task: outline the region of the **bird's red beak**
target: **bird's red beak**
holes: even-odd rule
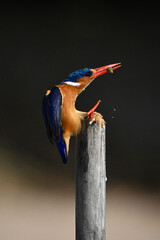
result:
[[[116,64],[112,64],[97,68],[93,69],[93,73],[91,77],[91,78],[95,78],[99,76],[109,72],[112,73],[114,72],[112,71],[120,67],[121,67],[121,63],[114,63]]]

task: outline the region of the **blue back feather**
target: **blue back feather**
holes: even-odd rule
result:
[[[62,159],[64,164],[67,163],[68,159],[66,145],[62,137],[62,131],[63,131],[61,127],[60,133],[60,137],[59,141],[56,141],[57,146]]]
[[[62,159],[64,164],[65,163],[66,163],[68,159],[67,155],[67,151],[65,142],[62,137],[63,131],[61,124],[61,120],[62,104],[62,97],[59,88],[55,87],[54,87],[48,95],[44,97],[42,105],[42,109],[44,121],[47,132],[47,134],[52,144],[54,139],[56,143]]]

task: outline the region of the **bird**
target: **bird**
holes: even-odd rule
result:
[[[92,69],[93,68],[84,68],[73,72],[65,79],[61,83],[56,85],[51,89],[46,91],[42,101],[42,110],[44,123],[49,140],[52,144],[55,142],[59,151],[61,157],[64,164],[68,162],[69,145],[70,137],[74,135],[78,135],[81,130],[82,122],[84,118],[89,117],[91,121],[89,122],[91,123],[96,120],[100,118],[104,124],[104,120],[102,120],[102,115],[94,111],[99,106],[100,100],[97,103],[90,111],[86,112],[78,111],[75,107],[75,103],[78,96],[94,79],[101,75],[108,73],[108,72],[113,73],[113,71],[121,66],[121,63],[115,63]]]

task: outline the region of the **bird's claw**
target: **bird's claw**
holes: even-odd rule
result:
[[[92,117],[92,119],[90,119],[89,124],[90,125],[95,122],[96,122],[96,119]]]
[[[99,113],[95,112],[93,113],[93,117],[94,118],[90,119],[89,124],[90,125],[93,123],[99,122],[100,126],[103,127],[105,126],[105,120],[104,120],[102,115]]]

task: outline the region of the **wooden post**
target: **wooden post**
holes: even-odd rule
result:
[[[106,152],[105,147],[105,126],[101,127],[99,122],[89,125],[88,120],[83,121],[83,128],[77,139],[76,168],[76,240],[106,240],[106,167],[105,156]]]

